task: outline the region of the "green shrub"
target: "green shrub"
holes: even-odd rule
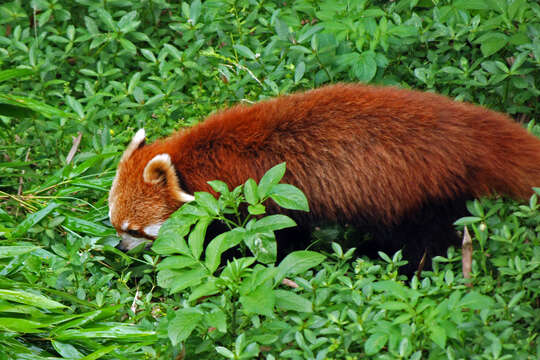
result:
[[[540,116],[540,6],[535,0],[400,0],[396,1],[294,0],[213,0],[182,2],[163,0],[76,0],[14,0],[0,3],[0,348],[0,359],[94,359],[185,358],[345,359],[368,358],[530,359],[539,357],[540,227],[536,194],[527,205],[499,199],[471,202],[471,215],[458,223],[471,231],[475,250],[470,281],[462,278],[459,253],[450,248],[446,258],[437,258],[433,271],[409,282],[398,275],[401,253],[370,261],[333,243],[330,253],[300,252],[277,265],[255,243],[274,254],[272,231],[252,232],[258,221],[269,221],[270,229],[293,224],[281,216],[236,222],[230,226],[253,235],[232,242],[245,242],[244,257],[221,265],[220,251],[200,247],[202,229],[214,214],[197,217],[183,231],[195,228],[191,235],[174,232],[160,238],[153,251],[127,255],[113,248],[119,241],[107,219],[107,195],[119,155],[136,129],[143,127],[155,138],[195,123],[220,108],[340,81],[359,81],[435,91],[508,113],[539,135],[540,130],[534,123]],[[179,254],[160,257],[167,242],[179,242],[202,256],[214,251],[211,270],[182,290],[167,274],[167,266],[176,271],[184,248],[173,246]],[[263,212],[260,202],[268,194],[251,181],[240,190],[225,192],[223,184],[214,182],[230,210],[245,199],[254,215]],[[305,256],[310,265],[287,273],[290,282],[280,283],[279,269]],[[221,201],[199,193],[196,208],[200,210]],[[322,229],[316,236],[339,241],[337,231]],[[171,219],[170,229],[185,214],[183,209]],[[183,270],[194,270],[201,257]]]

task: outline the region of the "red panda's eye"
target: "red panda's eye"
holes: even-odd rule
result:
[[[138,230],[131,229],[127,230],[127,233],[132,236],[137,237],[143,237],[142,233]]]

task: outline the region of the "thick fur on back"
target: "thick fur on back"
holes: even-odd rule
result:
[[[283,161],[287,162],[287,171],[283,181],[297,186],[307,194],[311,210],[309,214],[292,213],[293,217],[303,225],[325,219],[377,230],[382,240],[372,246],[393,250],[416,241],[421,254],[426,246],[448,246],[448,241],[442,240],[440,230],[452,231],[452,221],[464,211],[465,199],[498,193],[516,198],[527,198],[532,193],[531,186],[540,186],[540,141],[506,116],[478,106],[453,101],[440,95],[392,88],[349,84],[339,84],[302,93],[285,96],[248,106],[240,105],[210,116],[204,122],[149,145],[138,148],[118,171],[116,196],[122,203],[112,214],[113,225],[119,229],[122,220],[141,227],[147,226],[144,219],[160,217],[162,222],[180,203],[167,196],[167,187],[145,184],[141,177],[146,164],[157,154],[169,154],[176,171],[180,188],[188,194],[198,191],[212,191],[206,181],[219,179],[235,187],[251,177],[258,181],[267,169]],[[430,228],[438,221],[433,209],[444,217],[443,225]]]

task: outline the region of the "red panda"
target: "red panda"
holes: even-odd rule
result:
[[[505,115],[474,105],[454,101],[439,95],[395,88],[348,84],[338,84],[300,93],[280,97],[248,106],[238,105],[210,116],[204,122],[146,146],[144,129],[138,131],[122,156],[109,196],[110,220],[122,238],[120,247],[127,250],[139,244],[142,238],[155,239],[162,223],[181,205],[194,199],[192,194],[197,191],[213,192],[207,181],[219,179],[234,187],[252,178],[258,181],[267,169],[286,161],[287,171],[282,181],[297,186],[307,195],[310,213],[293,212],[289,214],[302,226],[328,221],[351,225],[373,233],[373,241],[361,251],[374,254],[379,250],[390,252],[403,248],[405,257],[416,264],[425,251],[431,256],[443,253],[457,238],[452,223],[465,213],[465,201],[476,197],[499,194],[525,200],[532,194],[531,187],[540,185],[540,141]],[[280,209],[269,207],[274,212]]]

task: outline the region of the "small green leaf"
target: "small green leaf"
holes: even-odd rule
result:
[[[296,226],[296,223],[289,217],[285,215],[278,214],[274,215],[267,216],[255,222],[250,230],[254,232],[263,232],[274,231],[282,229]]]
[[[287,276],[291,276],[296,275],[302,273],[315,266],[323,262],[326,257],[319,253],[311,251],[295,251],[286,256],[281,262],[278,267],[278,271],[275,277],[276,284],[280,282]]]
[[[194,258],[198,260],[200,258],[202,251],[207,229],[212,220],[213,219],[207,218],[201,218],[189,235],[188,241],[189,247]]]
[[[0,259],[5,258],[13,257],[21,255],[35,250],[40,248],[41,247],[33,246],[0,246]]]
[[[51,202],[44,208],[34,213],[29,215],[20,223],[18,225],[15,229],[11,234],[11,238],[18,238],[23,236],[30,228],[34,226],[55,209],[61,205],[54,202]]]
[[[294,82],[297,83],[302,79],[305,73],[306,67],[305,63],[302,61],[296,65],[295,69]]]
[[[243,56],[248,58],[252,60],[256,60],[256,56],[250,49],[243,45],[237,44],[236,43],[233,47]]]
[[[309,313],[313,312],[313,305],[311,301],[291,291],[277,289],[279,290],[273,290],[274,295],[276,299],[276,304],[277,308],[287,311],[293,311],[300,312]]]
[[[367,340],[364,344],[364,348],[366,353],[366,355],[370,356],[378,353],[386,344],[388,340],[388,336],[386,334],[380,333],[373,333]]]
[[[258,192],[257,194],[258,188],[256,183],[252,178],[248,179],[244,185],[244,195],[246,200],[250,205],[254,205],[258,203],[259,201]]]
[[[246,231],[242,228],[236,228],[232,230],[221,234],[220,234],[209,243],[206,249],[205,256],[205,263],[208,270],[212,273],[219,267],[221,255],[223,254],[223,252],[237,245],[242,241]]]
[[[270,198],[276,202],[280,206],[286,209],[295,210],[309,211],[309,207],[307,199],[301,190],[294,186],[289,184],[276,184],[271,187],[269,194]]]
[[[239,297],[239,300],[242,305],[245,312],[249,314],[252,313],[269,316],[272,316],[274,312],[274,308],[275,300],[273,292],[271,290],[271,286],[270,282],[267,282],[252,290],[247,294]]]
[[[0,299],[7,300],[13,302],[25,304],[34,306],[39,308],[46,309],[52,309],[65,308],[66,306],[60,303],[50,299],[42,295],[38,294],[30,293],[25,291],[17,290],[0,289]]]
[[[272,187],[279,183],[279,182],[283,177],[285,173],[286,169],[286,163],[280,163],[267,171],[263,176],[259,182],[258,187],[258,192],[259,198],[263,199],[267,197]]]
[[[12,78],[20,78],[28,76],[33,74],[35,70],[27,69],[10,69],[6,70],[0,71],[0,82],[2,82]]]
[[[174,346],[183,341],[186,340],[200,322],[203,316],[199,311],[193,308],[185,308],[176,311],[173,319],[168,322],[168,336]]]

